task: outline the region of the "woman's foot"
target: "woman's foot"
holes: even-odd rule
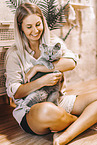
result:
[[[63,136],[62,134],[64,131],[56,133],[55,133],[53,137],[53,145],[64,145],[70,141],[67,139],[66,140],[67,136],[67,135],[64,134]]]
[[[54,133],[53,139],[54,141],[53,140],[53,145],[64,145],[73,139],[70,138],[70,134],[69,136],[67,132],[64,131],[66,130],[62,131],[61,131]],[[71,114],[67,113],[66,112],[66,117],[64,123],[65,123],[64,127],[64,130],[66,128],[72,123],[77,120],[77,117]],[[65,122],[65,121],[66,121],[67,122]]]

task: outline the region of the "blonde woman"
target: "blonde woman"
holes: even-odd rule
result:
[[[88,128],[92,125],[97,122],[97,96],[93,95],[89,96],[87,93],[85,96],[78,96],[77,99],[75,95],[65,97],[65,95],[60,98],[62,98],[58,106],[51,102],[40,102],[35,104],[31,106],[29,111],[25,110],[22,106],[23,100],[29,95],[33,92],[45,86],[53,86],[59,81],[61,77],[63,72],[74,69],[76,62],[76,58],[74,54],[69,50],[65,46],[62,40],[57,37],[49,31],[46,21],[40,9],[34,4],[24,3],[17,8],[14,21],[15,37],[15,44],[8,50],[6,58],[6,81],[7,93],[9,97],[13,98],[14,101],[17,107],[13,111],[13,115],[16,120],[19,124],[22,129],[28,133],[35,133],[41,135],[46,134],[50,132],[59,131],[64,129],[67,127],[69,128],[65,131],[64,131],[62,135],[55,139],[53,143],[55,145],[60,145],[65,144],[72,140],[76,136]],[[62,57],[57,61],[53,62],[54,67],[55,68],[51,70],[43,65],[34,65],[41,56],[41,44],[43,43],[53,45],[57,41],[61,43]],[[49,72],[49,73],[31,82],[27,82],[38,72]],[[58,70],[62,73],[51,73],[56,70]],[[81,115],[78,119],[75,115]],[[69,124],[74,123],[71,125]]]

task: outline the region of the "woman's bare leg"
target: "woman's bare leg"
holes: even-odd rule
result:
[[[60,136],[55,139],[53,144],[56,145],[64,145],[71,141],[73,139],[78,135],[84,131],[97,122],[97,95],[96,95],[97,93],[93,92],[95,93],[87,94],[89,93],[82,95],[81,95],[76,99],[74,107],[72,113],[78,115],[81,113],[82,113],[77,120],[64,131]]]
[[[97,91],[93,91],[95,92],[87,93],[80,95],[77,97],[72,111],[71,114],[80,115],[86,107],[90,104],[95,101],[97,101]]]
[[[38,134],[43,135],[41,134],[45,134],[51,131],[58,131],[62,130],[68,126],[77,119],[77,117],[66,112],[63,108],[59,107],[54,104],[50,102],[42,102],[44,103],[39,103],[32,106],[29,113],[28,113],[26,117],[27,121],[27,122],[29,126],[32,130],[33,131]]]

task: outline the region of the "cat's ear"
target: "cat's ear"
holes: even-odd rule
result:
[[[42,45],[44,49],[47,48],[47,45],[43,43]]]
[[[58,42],[56,45],[55,43],[54,49],[56,50],[60,50],[61,46],[60,42],[59,44]]]

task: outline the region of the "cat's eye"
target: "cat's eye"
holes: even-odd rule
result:
[[[55,52],[54,50],[52,53],[53,55],[57,53]]]
[[[47,48],[49,47],[45,44],[43,44],[41,45],[45,48]]]

